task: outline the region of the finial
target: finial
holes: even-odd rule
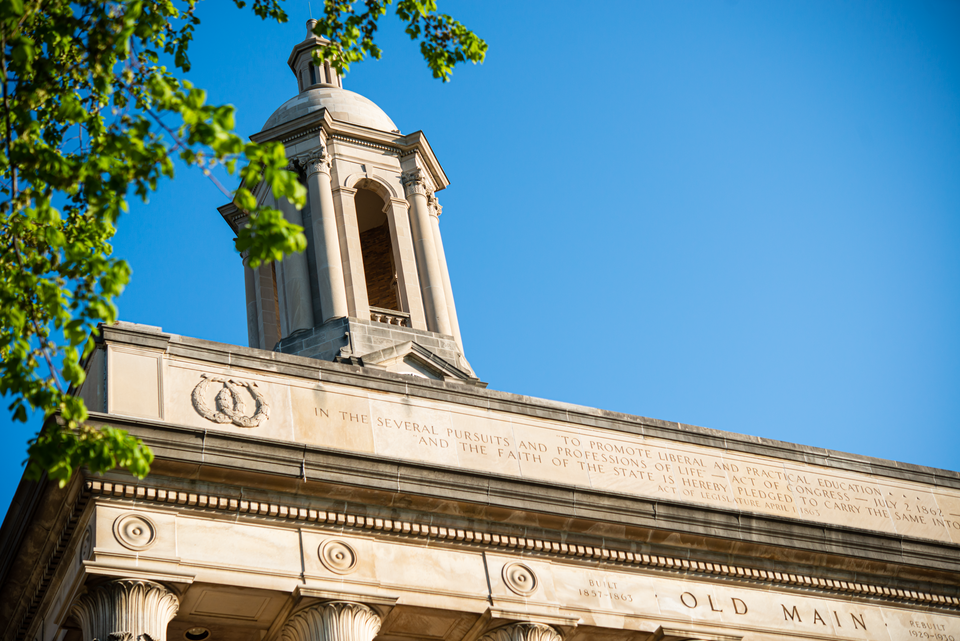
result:
[[[313,30],[317,23],[317,19],[310,18],[306,23],[307,31],[306,38],[310,39],[315,37]]]

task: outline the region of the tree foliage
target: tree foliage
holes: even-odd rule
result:
[[[468,61],[475,63],[484,61],[487,44],[475,34],[450,16],[438,13],[436,0],[398,0],[395,7],[396,16],[405,24],[405,32],[414,40],[419,40],[422,55],[435,78],[448,82],[456,63]],[[363,0],[363,12],[354,11],[354,5],[362,3],[346,0],[326,0],[324,15],[314,29],[315,34],[330,39],[330,44],[314,53],[318,62],[329,62],[341,73],[348,71],[350,63],[361,61],[368,55],[379,60],[382,54],[374,39],[379,19],[386,13],[393,0]]]
[[[31,410],[44,413],[43,430],[28,442],[27,476],[39,479],[43,474],[64,484],[81,465],[99,473],[120,466],[143,478],[154,456],[142,442],[119,429],[90,427],[87,409],[76,393],[85,378],[83,362],[92,352],[97,324],[117,320],[115,300],[131,277],[127,263],[113,255],[110,241],[131,197],[145,199],[161,179],[173,177],[175,157],[205,173],[249,215],[250,223],[238,234],[237,249],[248,253],[252,267],[305,249],[306,241],[301,228],[286,221],[278,210],[258,205],[250,188],[265,180],[274,195],[303,206],[306,192],[288,168],[283,146],[278,143],[255,144],[235,134],[233,107],[207,104],[205,92],[180,77],[190,69],[188,50],[198,23],[197,0],[0,0],[0,75],[3,81],[0,119],[0,388],[16,421],[27,422]],[[455,64],[465,60],[482,61],[486,44],[453,19],[437,12],[433,0],[399,0],[396,10],[411,37],[420,40],[424,57],[436,77],[447,80]],[[342,70],[366,55],[381,57],[372,36],[390,0],[365,0],[363,13],[354,13],[353,3],[327,0],[317,31],[335,41],[320,54]],[[279,0],[253,0],[250,9],[260,18],[283,22],[287,19]],[[230,194],[216,181],[209,169],[218,164],[241,179],[240,187]]]

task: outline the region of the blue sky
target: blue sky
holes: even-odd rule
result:
[[[440,5],[488,40],[487,62],[458,69],[449,84],[434,80],[393,17],[380,28],[384,60],[355,65],[344,86],[379,103],[405,133],[423,129],[453,184],[441,194],[441,224],[467,355],[480,377],[495,389],[940,468],[960,469],[960,4],[954,2],[675,1],[551,2],[444,2]],[[180,168],[177,177],[122,219],[114,247],[133,267],[133,281],[119,302],[122,319],[162,326],[168,332],[245,345],[242,272],[229,229],[215,210],[225,199],[200,173]],[[286,57],[303,35],[308,2],[287,2],[290,24],[268,25],[224,2],[203,3],[189,79],[209,91],[209,100],[236,105],[238,132],[253,134],[297,88]],[[28,429],[10,423],[3,433],[0,504],[7,505],[18,481]]]

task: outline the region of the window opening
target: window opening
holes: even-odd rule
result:
[[[385,202],[379,195],[371,190],[362,188],[357,191],[355,200],[368,302],[369,306],[389,310],[400,311],[396,272],[388,221],[384,212]]]

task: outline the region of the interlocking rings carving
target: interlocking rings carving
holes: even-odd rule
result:
[[[353,548],[345,542],[338,540],[330,539],[321,544],[318,552],[321,563],[330,571],[339,574],[346,574],[351,572],[355,569],[357,562],[357,555]]]
[[[269,406],[264,397],[259,391],[255,382],[231,379],[205,374],[200,374],[202,379],[194,389],[192,393],[192,402],[196,411],[207,420],[217,423],[232,423],[239,427],[249,428],[258,427],[260,423],[269,418]],[[209,383],[218,383],[222,385],[215,398],[215,408],[211,408],[204,399]],[[256,405],[255,410],[252,416],[246,415],[246,406],[243,399],[242,389],[246,389]]]
[[[538,585],[538,580],[532,569],[523,563],[515,562],[511,562],[503,566],[502,575],[504,582],[509,589],[515,593],[522,596],[528,596],[534,593]]]
[[[156,528],[152,520],[142,514],[129,513],[120,516],[115,520],[113,528],[114,534],[119,543],[130,550],[141,551],[150,547],[156,541]]]

